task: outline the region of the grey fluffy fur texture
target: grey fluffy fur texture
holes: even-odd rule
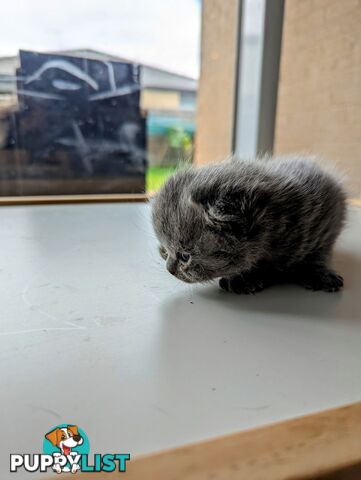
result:
[[[333,172],[322,168],[314,158],[301,155],[268,157],[245,161],[233,157],[219,164],[213,164],[197,169],[193,167],[179,171],[168,180],[155,197],[152,206],[152,218],[154,229],[160,244],[160,252],[170,273],[187,283],[204,282],[219,278],[221,288],[236,293],[254,293],[274,283],[296,283],[313,290],[336,291],[342,287],[343,279],[328,267],[333,246],[344,224],[346,215],[346,197],[341,181]]]

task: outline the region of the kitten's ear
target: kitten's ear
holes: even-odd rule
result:
[[[194,206],[202,211],[207,224],[214,228],[230,233],[240,239],[250,239],[256,235],[259,230],[259,224],[267,209],[271,197],[266,186],[258,184],[256,188],[237,186],[226,189],[214,188],[207,189],[206,187],[198,188],[192,192],[191,201]]]
[[[221,194],[215,189],[203,187],[202,188],[198,188],[191,193],[191,204],[202,213],[207,224],[214,226],[219,224],[223,224],[236,219],[237,217],[232,207],[232,196],[230,192]]]

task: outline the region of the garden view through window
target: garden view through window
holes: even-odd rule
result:
[[[138,193],[155,191],[169,174],[180,164],[193,161],[196,128],[196,113],[199,70],[200,0],[157,0],[123,1],[107,0],[66,0],[56,3],[39,0],[19,0],[2,6],[3,23],[0,45],[0,196],[111,193]]]

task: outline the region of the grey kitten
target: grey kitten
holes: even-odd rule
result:
[[[168,271],[182,281],[190,283],[208,281],[220,277],[220,288],[236,293],[254,293],[274,283],[285,282],[296,283],[313,290],[338,291],[343,285],[343,278],[327,267],[333,245],[344,224],[346,211],[345,194],[339,181],[329,172],[320,168],[311,158],[300,156],[289,156],[243,161],[233,158],[219,164],[214,164],[197,169],[191,168],[178,172],[167,181],[154,199],[152,209],[153,226],[160,243],[160,253],[165,260]]]

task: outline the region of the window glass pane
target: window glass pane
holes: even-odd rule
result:
[[[17,0],[2,5],[3,22],[0,38],[0,195],[70,194],[140,192],[156,189],[179,164],[192,161],[199,71],[200,0],[140,0],[136,2],[132,0],[65,0],[57,2]]]
[[[241,38],[240,71],[237,115],[236,146],[237,153],[242,157],[254,157],[257,153],[257,141],[260,101],[260,90],[262,67],[264,28],[265,0],[243,0],[243,8]]]

